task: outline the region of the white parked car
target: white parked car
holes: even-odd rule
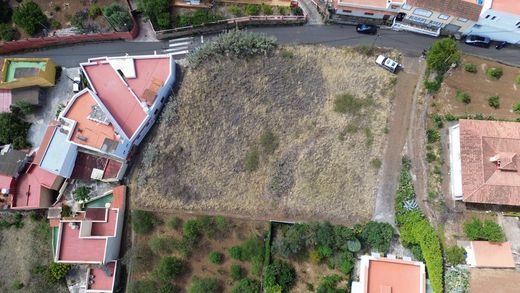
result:
[[[395,61],[389,58],[382,55],[379,55],[376,60],[376,64],[377,64],[384,68],[393,73],[395,73],[397,70],[401,65]]]
[[[79,76],[75,76],[77,77],[74,77],[73,82],[73,92],[76,93],[80,91],[80,86],[81,80]]]

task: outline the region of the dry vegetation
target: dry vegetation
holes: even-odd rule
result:
[[[336,221],[363,222],[372,217],[378,165],[369,163],[381,157],[385,144],[385,131],[393,93],[392,75],[375,65],[372,58],[349,49],[310,47],[287,47],[279,50],[271,56],[246,59],[223,58],[205,63],[196,70],[183,68],[184,76],[177,94],[167,105],[161,121],[148,140],[131,176],[132,205],[157,210],[180,210],[210,212],[267,218],[331,219]],[[354,97],[346,113],[334,112],[334,98],[348,93]],[[261,137],[268,130],[272,131],[279,145],[271,153],[260,143]],[[245,157],[257,150],[258,165],[255,171],[245,171]]]

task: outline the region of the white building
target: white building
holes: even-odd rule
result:
[[[478,22],[466,30],[465,34],[473,34],[488,37],[493,40],[500,41],[504,41],[515,44],[520,44],[520,0],[484,0],[481,13]]]

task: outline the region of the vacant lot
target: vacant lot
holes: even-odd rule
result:
[[[2,263],[2,269],[0,275],[0,292],[14,292],[15,284],[23,284],[23,288],[19,292],[68,292],[66,287],[61,284],[47,284],[40,275],[34,271],[39,266],[44,266],[48,264],[52,261],[52,253],[50,235],[50,229],[48,223],[45,219],[32,220],[25,216],[17,226],[5,227],[4,221],[11,223],[15,222],[13,215],[8,214],[0,216],[0,220],[3,228],[0,228],[0,263]]]
[[[385,146],[386,127],[395,82],[391,74],[376,66],[372,57],[360,54],[351,49],[309,47],[284,47],[269,57],[259,57],[246,60],[225,58],[204,64],[195,70],[183,69],[184,76],[177,94],[167,105],[161,121],[146,143],[131,176],[132,205],[150,209],[201,211],[262,218],[325,219],[354,223],[366,221],[372,217],[379,160]]]
[[[520,85],[515,84],[515,79],[520,73],[520,69],[515,67],[506,66],[501,64],[476,57],[470,56],[463,56],[462,65],[469,63],[475,64],[477,72],[473,73],[468,72],[461,66],[450,72],[446,75],[445,80],[440,91],[432,100],[436,105],[433,110],[442,114],[448,114],[459,115],[481,113],[487,115],[492,115],[498,118],[514,119],[520,116],[512,111],[513,104],[520,101]],[[486,69],[499,66],[503,71],[503,75],[497,80],[493,80],[486,76]],[[471,101],[468,105],[456,99],[457,90],[468,93]],[[500,106],[496,109],[488,105],[488,98],[493,96],[498,96]]]

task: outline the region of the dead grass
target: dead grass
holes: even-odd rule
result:
[[[142,158],[137,159],[131,178],[132,205],[158,210],[178,210],[210,212],[260,218],[326,219],[351,223],[364,222],[372,217],[377,176],[369,164],[373,159],[381,157],[385,144],[384,130],[389,113],[393,89],[389,86],[392,75],[376,66],[372,58],[357,53],[353,50],[308,46],[283,48],[293,53],[289,55],[276,52],[272,57],[260,57],[249,59],[224,59],[208,62],[195,71],[183,69],[184,77],[177,95],[165,108],[165,117],[152,134]],[[265,129],[271,129],[278,139],[279,145],[273,153],[260,152],[258,169],[253,172],[245,172],[244,159],[251,148],[259,145],[260,136]],[[338,113],[333,110],[335,96],[349,94],[363,101],[365,106],[354,113]],[[283,187],[274,193],[271,187],[273,181]],[[345,132],[346,127],[354,127],[365,131]]]

